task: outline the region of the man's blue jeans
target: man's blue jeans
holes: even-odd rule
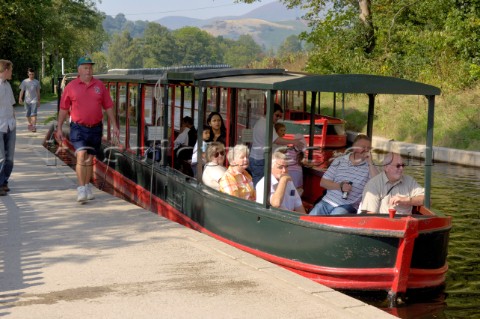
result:
[[[346,205],[343,205],[335,207],[326,202],[322,200],[318,203],[315,206],[310,212],[309,215],[336,215],[351,214],[355,214],[357,213],[357,209],[351,205],[350,204]]]
[[[264,177],[264,160],[257,160],[250,157],[249,160],[249,169],[252,176],[252,178],[254,186]]]
[[[0,186],[8,184],[8,180],[10,176],[13,169],[14,157],[15,146],[16,140],[16,129],[11,130],[9,128],[7,133],[0,132]]]

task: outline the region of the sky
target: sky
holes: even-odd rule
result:
[[[263,0],[250,4],[237,4],[232,0],[101,0],[97,0],[97,9],[109,15],[114,17],[119,13],[125,14],[126,19],[131,21],[142,20],[154,21],[167,16],[182,16],[201,19],[207,19],[220,16],[240,16],[268,3],[274,2],[277,0]]]

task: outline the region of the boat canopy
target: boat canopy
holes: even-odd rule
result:
[[[418,82],[402,79],[384,76],[357,74],[313,75],[309,75],[298,73],[289,73],[286,72],[278,74],[273,73],[269,76],[258,74],[231,76],[201,80],[198,84],[204,87],[220,86],[224,87],[251,88],[267,90],[291,90],[319,92],[382,94],[423,95],[440,95],[441,91],[439,88]]]

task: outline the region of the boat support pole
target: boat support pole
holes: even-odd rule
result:
[[[369,103],[368,105],[368,109],[367,128],[367,136],[371,138],[373,138],[373,126],[374,116],[375,98],[375,94],[368,94]]]
[[[395,266],[394,267],[394,277],[390,291],[388,293],[389,306],[393,307],[397,306],[399,299],[399,293],[406,293],[408,282],[415,240],[418,236],[418,220],[410,216],[405,218],[405,226],[403,238],[400,239]]]
[[[425,194],[424,205],[426,208],[430,208],[431,185],[431,181],[433,160],[433,137],[434,119],[434,115],[435,95],[430,95],[432,96],[427,96],[428,102],[428,111],[427,126],[425,163],[425,180],[424,184],[425,188]]]

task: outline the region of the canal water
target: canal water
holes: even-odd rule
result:
[[[385,299],[380,296],[376,296],[360,294],[351,294],[356,298],[383,309],[403,319],[428,319],[432,318],[449,319],[469,319],[480,318],[480,211],[479,207],[480,183],[480,168],[465,167],[446,163],[435,163],[432,168],[432,184],[431,205],[433,210],[452,217],[453,226],[450,235],[448,258],[449,268],[445,287],[440,289],[407,294],[407,299],[404,305],[391,309],[386,308]],[[405,174],[413,176],[423,185],[424,167],[414,162],[405,169]]]

